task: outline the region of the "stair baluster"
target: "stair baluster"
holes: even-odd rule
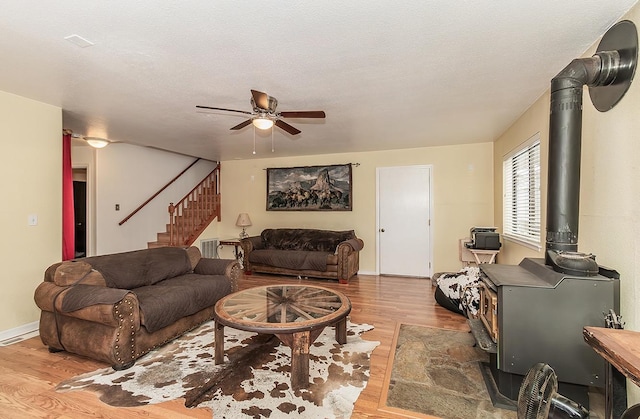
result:
[[[176,246],[180,247],[192,245],[196,239],[216,217],[220,222],[220,196],[219,187],[220,165],[219,165],[176,204],[170,203],[168,208],[169,216],[169,222],[166,233],[158,233],[158,242],[149,244],[149,246]]]

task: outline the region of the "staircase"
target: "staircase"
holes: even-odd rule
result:
[[[219,188],[220,164],[183,198],[176,204],[170,203],[168,208],[169,216],[169,222],[166,226],[166,231],[157,233],[157,241],[148,243],[148,248],[165,247],[169,246],[186,247],[192,245],[198,237],[214,219],[221,221],[220,214],[220,195]]]

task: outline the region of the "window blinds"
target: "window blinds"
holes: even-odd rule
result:
[[[503,234],[510,238],[540,247],[541,210],[540,205],[540,145],[539,134],[527,142],[524,147],[505,159],[503,163],[503,177],[504,181],[503,192]]]

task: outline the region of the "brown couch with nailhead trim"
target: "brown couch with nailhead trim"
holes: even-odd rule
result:
[[[65,351],[105,362],[117,370],[131,367],[137,359],[151,350],[168,342],[212,318],[215,304],[219,299],[237,290],[237,282],[241,273],[241,266],[234,260],[202,258],[198,248],[165,247],[84,258],[52,264],[45,272],[44,280],[35,291],[35,301],[41,312],[39,328],[41,340],[53,352]]]
[[[353,230],[337,231],[310,229],[296,229],[280,228],[263,230],[260,236],[249,237],[241,240],[241,244],[244,254],[244,264],[245,274],[256,272],[319,278],[333,279],[345,284],[359,271],[359,252],[364,248],[364,241],[358,238]]]

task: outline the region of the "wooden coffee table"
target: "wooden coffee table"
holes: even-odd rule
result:
[[[291,348],[291,385],[294,390],[309,387],[309,348],[327,325],[335,325],[335,340],[341,344],[346,343],[346,319],[351,310],[351,302],[343,293],[317,286],[301,285],[271,285],[252,288],[231,294],[219,300],[215,306],[215,364],[224,363],[224,326],[264,334],[272,334],[278,337],[280,341]]]

